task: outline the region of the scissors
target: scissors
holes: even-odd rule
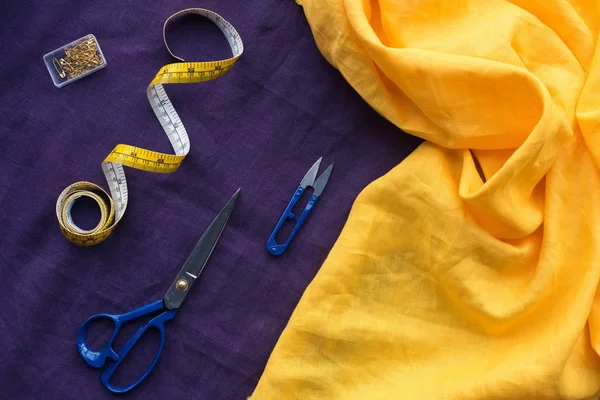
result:
[[[164,324],[173,319],[193,284],[203,270],[225,227],[241,189],[238,189],[228,202],[211,223],[197,243],[164,296],[160,299],[123,314],[112,314],[104,313],[93,315],[82,324],[77,335],[77,347],[85,362],[96,369],[107,365],[100,377],[101,383],[112,393],[124,393],[138,386],[148,375],[154,367],[161,354],[165,340]],[[157,329],[160,333],[160,344],[157,352],[150,366],[138,379],[128,386],[122,387],[116,387],[109,382],[114,372],[138,340],[151,328]],[[114,331],[106,344],[98,351],[91,350],[86,341],[87,331],[91,323],[101,319],[108,319],[114,323]],[[159,312],[161,312],[133,334],[118,352],[113,351],[112,344],[123,325],[133,320]]]
[[[283,254],[312,209],[315,205],[326,186],[330,177],[334,164],[335,163],[331,163],[320,176],[316,178],[322,158],[321,156],[307,172],[301,181],[267,241],[266,247],[269,253],[276,256]],[[297,221],[286,242],[282,244],[276,244],[276,235],[287,219]],[[301,215],[297,216],[291,212],[307,187],[313,187],[313,193],[310,198]]]

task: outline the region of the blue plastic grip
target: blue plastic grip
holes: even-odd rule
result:
[[[311,196],[300,217],[295,216],[292,212],[293,207],[295,206],[304,191],[303,187],[299,186],[295,192],[278,222],[267,242],[267,250],[273,255],[281,255],[287,248],[312,209],[318,200],[318,196],[314,195]],[[287,219],[290,219],[296,221],[296,223],[286,242],[282,244],[277,244],[275,240],[276,235]]]
[[[101,381],[108,390],[114,393],[123,393],[137,386],[149,373],[157,362],[162,350],[164,343],[164,323],[174,318],[176,314],[176,310],[165,311],[151,320],[145,325],[140,328],[126,343],[121,350],[117,353],[112,349],[112,344],[121,328],[124,324],[132,320],[160,311],[165,310],[162,298],[152,303],[143,306],[126,313],[120,314],[96,314],[87,319],[80,327],[77,334],[77,347],[80,354],[86,363],[95,368],[99,368],[105,365],[108,359],[109,365],[101,376]],[[139,379],[129,386],[121,388],[113,386],[108,382],[114,371],[134,345],[149,328],[155,328],[159,330],[161,335],[161,341],[159,349],[151,365]],[[110,319],[114,324],[114,330],[109,340],[102,348],[97,351],[91,350],[86,341],[87,330],[92,323],[101,319]]]
[[[134,388],[142,382],[150,373],[156,364],[162,352],[165,340],[164,324],[175,317],[177,310],[169,310],[157,316],[142,327],[128,340],[118,354],[118,360],[115,362],[111,362],[101,375],[100,379],[103,385],[112,393],[124,393]],[[126,356],[143,335],[151,328],[156,328],[160,333],[160,343],[156,354],[151,364],[141,376],[130,385],[123,387],[118,387],[110,384],[110,378]]]

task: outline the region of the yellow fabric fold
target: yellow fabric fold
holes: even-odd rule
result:
[[[321,53],[374,109],[405,132],[427,140],[395,169],[366,187],[356,200],[344,229],[319,272],[305,292],[279,340],[251,399],[479,399],[597,399],[600,394],[600,294],[596,293],[600,277],[600,52],[598,45],[600,1],[574,0],[304,0],[300,1]]]

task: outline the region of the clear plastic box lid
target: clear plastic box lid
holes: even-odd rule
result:
[[[59,88],[71,83],[106,67],[107,63],[96,37],[91,33],[85,36],[58,48],[44,55],[43,59],[55,86]]]

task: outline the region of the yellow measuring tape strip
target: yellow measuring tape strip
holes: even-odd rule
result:
[[[61,231],[68,240],[80,246],[90,246],[100,243],[110,235],[125,213],[128,199],[128,190],[123,166],[158,173],[171,173],[177,170],[190,150],[190,142],[187,132],[164,89],[162,84],[183,84],[203,82],[224,76],[243,53],[243,42],[233,26],[219,15],[209,10],[198,8],[190,8],[178,12],[168,17],[163,26],[163,39],[166,47],[170,54],[181,62],[166,65],[161,68],[146,89],[148,99],[176,154],[162,153],[126,144],[118,144],[102,162],[102,168],[110,190],[110,195],[98,185],[85,181],[77,182],[65,188],[59,196],[56,205],[56,213]],[[208,18],[218,26],[227,39],[232,51],[232,57],[224,60],[200,62],[188,62],[174,55],[169,48],[166,38],[166,28],[171,19],[186,14],[197,14]],[[75,224],[71,216],[71,210],[75,201],[82,197],[89,197],[97,202],[101,211],[101,217],[97,226],[90,230],[83,230]]]

